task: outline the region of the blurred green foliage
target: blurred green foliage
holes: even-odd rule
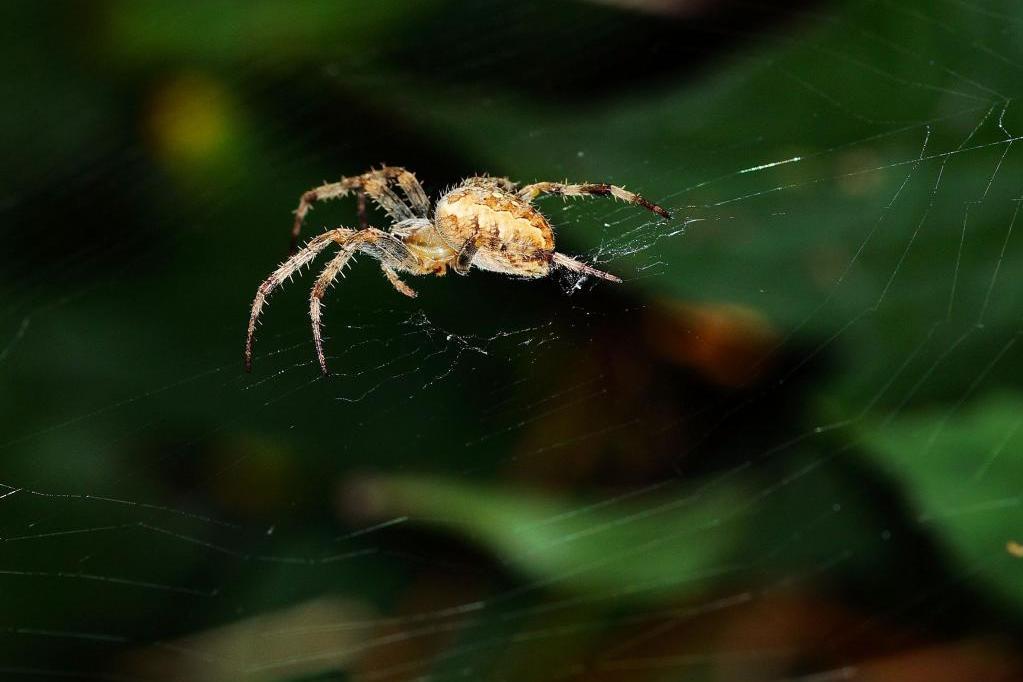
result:
[[[1023,418],[1019,396],[1014,394],[994,394],[966,408],[958,405],[912,415],[870,428],[865,435],[875,465],[898,480],[910,502],[909,514],[934,533],[960,566],[961,572],[991,584],[1001,596],[1012,600],[1012,608],[1020,609],[1021,591],[1019,554],[1020,534],[1018,529],[1023,521],[1019,483],[1023,478],[1019,450],[1020,428]]]
[[[675,596],[701,592],[707,581],[736,569],[725,562],[738,551],[737,523],[730,523],[734,500],[748,496],[738,486],[720,485],[659,497],[660,503],[620,503],[609,508],[576,506],[522,492],[508,493],[450,481],[423,479],[386,479],[363,482],[385,518],[402,517],[429,519],[483,544],[511,564],[536,580],[540,586],[576,593],[594,600],[656,602]]]

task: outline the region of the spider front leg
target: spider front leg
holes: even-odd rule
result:
[[[363,229],[367,225],[365,196],[369,196],[396,222],[417,217],[425,217],[429,209],[429,202],[421,185],[411,172],[401,167],[384,166],[378,170],[372,170],[359,176],[343,177],[340,181],[326,184],[303,193],[297,209],[292,229],[291,248],[294,252],[304,220],[314,203],[343,197],[354,191],[358,193],[358,206],[360,225]],[[394,180],[405,195],[407,202],[402,200],[388,185]]]
[[[396,271],[389,266],[381,262],[381,268],[393,287],[400,293],[410,298],[417,298],[417,293],[400,279]]]
[[[346,247],[331,260],[318,277],[310,293],[310,315],[315,348],[321,371],[325,376],[328,372],[323,348],[321,322],[321,313],[322,299],[327,289],[339,274],[353,254],[353,250]]]
[[[647,200],[641,196],[618,186],[602,183],[591,183],[571,184],[551,182],[539,182],[524,187],[516,194],[520,199],[530,202],[541,194],[553,194],[563,196],[610,196],[647,209],[666,219],[670,219],[671,215],[666,209]]]
[[[495,187],[503,191],[510,193],[514,193],[518,190],[519,183],[513,181],[506,177],[500,177],[485,175],[479,175],[465,180],[462,186],[488,187]]]
[[[248,326],[244,360],[246,372],[250,372],[252,365],[252,351],[256,324],[267,299],[273,290],[302,267],[310,262],[329,245],[340,239],[346,239],[355,232],[344,228],[339,228],[324,233],[310,240],[306,246],[281,264],[259,287],[252,305]]]
[[[323,345],[321,323],[322,300],[331,284],[342,272],[344,267],[356,252],[364,251],[380,260],[382,270],[396,289],[407,296],[415,297],[416,293],[397,277],[396,269],[416,271],[421,265],[419,261],[400,240],[392,235],[374,228],[369,228],[349,235],[338,241],[341,246],[340,250],[321,272],[310,292],[310,316],[316,354],[322,372],[325,376],[328,372]]]
[[[491,176],[491,178],[498,187],[505,191],[512,193],[518,190],[519,183],[513,181],[506,177],[497,177]]]

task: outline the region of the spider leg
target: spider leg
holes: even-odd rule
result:
[[[397,273],[394,269],[382,262],[381,267],[385,275],[397,291],[402,294],[411,298],[415,298],[418,294],[400,279]]]
[[[354,253],[354,249],[350,249],[346,247],[341,250],[326,266],[317,279],[310,293],[310,316],[312,324],[312,330],[317,357],[321,370],[324,375],[328,374],[325,355],[323,349],[321,323],[321,311],[322,299],[328,287],[341,272]]]
[[[490,179],[499,187],[504,190],[510,192],[514,192],[518,189],[519,183],[513,181],[506,177],[491,177]]]
[[[496,187],[506,192],[513,193],[518,189],[518,184],[506,177],[498,177],[486,175],[482,175],[466,179],[462,184],[465,186],[488,187]]]
[[[303,221],[315,202],[344,197],[353,191],[363,192],[368,195],[395,221],[405,220],[415,217],[411,209],[386,185],[386,180],[370,172],[361,176],[343,178],[338,182],[326,184],[303,193],[298,207],[295,211],[295,217],[292,229],[292,250],[294,251],[301,229]],[[364,219],[364,215],[360,215],[360,221]]]
[[[251,371],[252,361],[252,351],[256,324],[267,299],[273,290],[302,267],[310,262],[325,248],[340,238],[346,238],[353,234],[352,230],[340,228],[319,235],[310,240],[306,246],[281,264],[259,287],[251,308],[245,350],[245,368],[247,372]]]
[[[366,196],[365,192],[359,190],[357,197],[357,213],[359,221],[360,229],[365,229],[369,226],[368,221]]]
[[[304,219],[315,202],[345,197],[353,191],[358,192],[360,226],[365,227],[366,223],[365,196],[372,198],[389,216],[395,222],[417,217],[425,217],[429,209],[429,202],[421,185],[412,173],[401,167],[385,166],[378,170],[372,170],[359,176],[343,177],[340,181],[326,184],[303,193],[295,213],[292,231],[292,252],[294,252]],[[389,185],[391,181],[395,181],[407,198],[407,202],[402,200]]]
[[[475,236],[465,242],[463,246],[459,251],[452,266],[455,272],[460,275],[466,275],[470,269],[472,260],[475,256],[479,248],[479,244]]]
[[[378,172],[386,177],[395,179],[405,195],[409,204],[418,217],[426,218],[430,207],[429,200],[422,186],[414,174],[404,168],[384,165]]]
[[[405,206],[411,209],[415,217],[426,218],[430,207],[429,200],[422,186],[413,173],[402,167],[385,165],[378,169],[373,169],[362,175],[367,185],[381,183],[388,191],[392,199],[397,199]],[[405,197],[404,202],[389,188],[390,182],[396,182],[401,189]],[[360,189],[360,196],[364,198],[364,194],[370,190],[366,188],[365,193]]]
[[[582,274],[596,277],[618,283],[623,282],[620,278],[616,276],[597,269],[563,254],[555,252],[552,257],[553,263],[568,270]]]
[[[640,196],[621,187],[604,183],[593,183],[571,184],[551,182],[539,182],[524,187],[516,194],[520,199],[530,202],[541,194],[554,194],[562,196],[610,196],[647,209],[666,219],[670,219],[671,215],[666,209],[651,202]]]
[[[396,269],[416,271],[420,262],[399,239],[373,227],[353,233],[349,233],[336,241],[342,248],[325,267],[317,279],[310,293],[310,316],[316,353],[321,370],[324,374],[328,373],[322,339],[321,316],[322,300],[331,283],[342,273],[344,267],[356,252],[363,251],[378,259],[385,274],[398,291],[410,297],[415,297],[415,292],[397,278]]]
[[[480,227],[478,218],[473,218],[475,226],[471,235],[462,245],[458,251],[452,266],[456,273],[460,275],[467,275],[470,268],[472,261],[480,247],[479,239]]]

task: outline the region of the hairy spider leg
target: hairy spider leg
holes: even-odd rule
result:
[[[325,375],[328,373],[321,332],[321,316],[322,300],[328,288],[342,272],[344,267],[356,252],[363,250],[379,260],[383,271],[395,288],[400,292],[414,298],[416,293],[397,277],[396,269],[415,272],[421,269],[419,259],[398,239],[390,234],[374,228],[369,228],[335,240],[342,247],[320,274],[310,292],[310,316],[316,353],[321,370]]]
[[[381,268],[393,287],[400,293],[410,298],[416,298],[418,293],[401,280],[396,271],[389,266],[381,262]]]
[[[517,191],[519,183],[513,181],[506,177],[498,177],[486,175],[481,175],[466,179],[461,186],[490,187],[495,187],[506,192],[513,193]]]
[[[637,205],[655,213],[665,219],[670,219],[671,215],[666,209],[647,200],[641,196],[618,186],[602,183],[593,183],[571,184],[551,182],[538,182],[524,187],[516,194],[520,199],[530,202],[541,194],[553,194],[563,196],[611,196],[631,204]]]
[[[346,246],[327,264],[316,281],[310,293],[310,315],[315,349],[321,370],[324,375],[328,374],[325,355],[323,350],[321,322],[321,311],[322,299],[327,289],[341,272],[353,254],[355,249]]]
[[[294,252],[305,217],[315,202],[345,197],[354,190],[368,195],[396,222],[416,217],[411,210],[387,185],[385,180],[373,174],[368,173],[361,176],[343,178],[338,182],[326,184],[303,193],[296,211],[291,236],[291,248]],[[365,207],[364,201],[360,207],[363,212]],[[360,215],[360,222],[365,219],[365,215]]]
[[[412,172],[402,167],[385,165],[378,169],[372,169],[362,175],[366,177],[373,176],[383,182],[386,187],[391,182],[397,182],[405,197],[404,204],[410,207],[417,218],[426,218],[429,212],[430,205],[429,200],[422,186]],[[362,217],[365,221],[365,207],[363,204]],[[364,198],[364,192],[360,190],[359,195]]]
[[[305,217],[316,202],[344,197],[353,191],[357,191],[360,226],[367,225],[365,195],[369,195],[395,222],[417,217],[426,217],[429,209],[429,202],[421,185],[411,172],[401,167],[384,166],[380,169],[370,171],[358,176],[344,177],[337,182],[325,184],[302,194],[294,219],[291,238],[291,251],[294,253]],[[407,202],[402,200],[388,185],[393,179],[406,195]]]
[[[345,228],[338,228],[319,235],[310,240],[305,247],[283,262],[259,287],[251,308],[245,351],[245,368],[247,372],[251,371],[252,361],[252,349],[256,324],[267,299],[272,291],[286,279],[293,275],[299,269],[313,260],[320,252],[340,238],[346,238],[355,232]]]
[[[383,166],[378,172],[388,177],[394,177],[403,191],[411,207],[418,217],[427,218],[430,206],[429,200],[421,184],[412,172],[400,167]]]
[[[508,192],[515,192],[518,188],[520,183],[513,181],[506,177],[499,177],[489,176],[492,181],[499,187]]]
[[[552,257],[553,263],[568,270],[582,274],[589,275],[617,283],[622,283],[621,278],[606,272],[597,269],[563,254],[555,252]]]

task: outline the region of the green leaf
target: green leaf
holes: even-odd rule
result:
[[[601,598],[646,601],[698,593],[708,581],[739,568],[730,561],[746,531],[744,524],[731,518],[734,501],[746,498],[745,491],[733,484],[712,485],[667,496],[664,491],[641,499],[609,500],[590,506],[535,494],[517,493],[438,478],[376,478],[362,483],[359,492],[373,501],[374,512],[382,517],[403,516],[451,530],[490,550],[499,560],[530,578],[535,586]]]
[[[865,435],[869,453],[876,465],[889,473],[900,482],[919,523],[933,531],[967,573],[975,573],[1003,596],[1023,605],[1023,560],[1014,555],[1016,543],[1023,542],[1023,460],[1020,456],[1023,443],[1023,397],[1017,394],[1001,394],[989,397],[967,410],[947,409],[905,416],[867,429]]]

